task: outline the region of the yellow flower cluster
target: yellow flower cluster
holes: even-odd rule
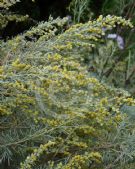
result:
[[[41,146],[39,148],[34,150],[34,154],[33,152],[29,157],[28,155],[26,159],[23,164],[22,162],[21,165],[20,169],[32,169],[32,167],[34,164],[38,159],[44,152],[48,152],[48,149],[56,144],[54,143],[56,142],[53,142],[49,141],[49,142],[43,145],[39,145]]]
[[[22,70],[26,70],[30,68],[32,66],[22,63],[21,64],[19,58],[17,58],[12,64],[13,68],[17,71]]]
[[[66,166],[61,168],[62,169],[76,169],[76,168],[78,169],[89,168],[89,166],[92,162],[99,163],[101,162],[101,157],[100,153],[96,152],[90,152],[92,153],[87,153],[83,156],[81,155],[77,155],[72,158]]]

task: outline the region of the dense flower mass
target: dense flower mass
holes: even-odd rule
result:
[[[135,100],[131,97],[129,93],[121,89],[116,89],[101,82],[90,74],[84,64],[84,60],[98,43],[102,43],[105,39],[105,33],[104,28],[108,31],[113,29],[117,25],[133,27],[130,22],[120,17],[108,16],[106,17],[100,16],[97,20],[82,24],[73,25],[67,30],[63,32],[58,29],[67,23],[67,19],[60,20],[60,19],[53,20],[48,23],[41,23],[37,28],[39,29],[34,28],[29,31],[10,40],[2,43],[3,47],[1,51],[2,57],[7,59],[3,61],[0,67],[0,123],[1,125],[0,130],[2,137],[0,148],[1,156],[4,156],[5,149],[11,152],[8,160],[7,157],[1,159],[3,166],[8,164],[11,169],[19,168],[26,169],[37,168],[41,167],[45,169],[83,169],[104,168],[104,164],[103,157],[105,144],[109,144],[107,140],[102,140],[106,134],[112,133],[116,130],[120,123],[126,116],[122,111],[122,106],[130,106],[135,104]],[[38,34],[35,40],[29,41],[28,38],[33,38],[35,34]],[[19,157],[16,160],[15,156]],[[42,30],[41,33],[38,29]]]

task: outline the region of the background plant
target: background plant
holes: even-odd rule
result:
[[[85,19],[90,19],[91,15],[90,8],[89,8],[91,0],[72,0],[70,3],[69,7],[68,8],[73,17],[73,21],[74,23],[78,23],[84,19],[87,20]]]

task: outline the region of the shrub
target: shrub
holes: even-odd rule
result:
[[[104,143],[107,144],[108,138],[102,140],[106,133],[115,134],[117,128],[122,120],[125,116],[122,112],[122,107],[126,105],[133,106],[135,102],[125,90],[110,87],[91,76],[84,65],[84,61],[89,55],[89,54],[98,43],[103,43],[105,33],[103,29],[109,30],[117,24],[121,24],[124,26],[133,26],[130,22],[125,20],[120,17],[108,16],[104,18],[101,15],[97,20],[89,22],[85,24],[80,24],[74,25],[66,31],[57,31],[61,25],[63,26],[66,20],[56,20],[59,24],[54,21],[47,23],[41,23],[41,27],[34,28],[29,31],[10,40],[5,43],[1,42],[1,58],[7,58],[1,63],[0,72],[0,112],[1,134],[0,138],[1,142],[0,148],[1,158],[1,168],[14,169],[20,167],[21,169],[40,168],[68,169],[77,168],[84,169],[91,168],[103,168],[107,165],[103,157],[106,148],[104,148]],[[33,41],[34,34],[38,35]],[[45,26],[43,30],[43,25]]]

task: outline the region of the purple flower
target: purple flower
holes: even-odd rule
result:
[[[118,47],[119,47],[119,49],[123,50],[125,45],[124,46],[124,41],[123,37],[119,36],[121,35],[115,34],[108,34],[107,37],[109,39],[116,39]]]

